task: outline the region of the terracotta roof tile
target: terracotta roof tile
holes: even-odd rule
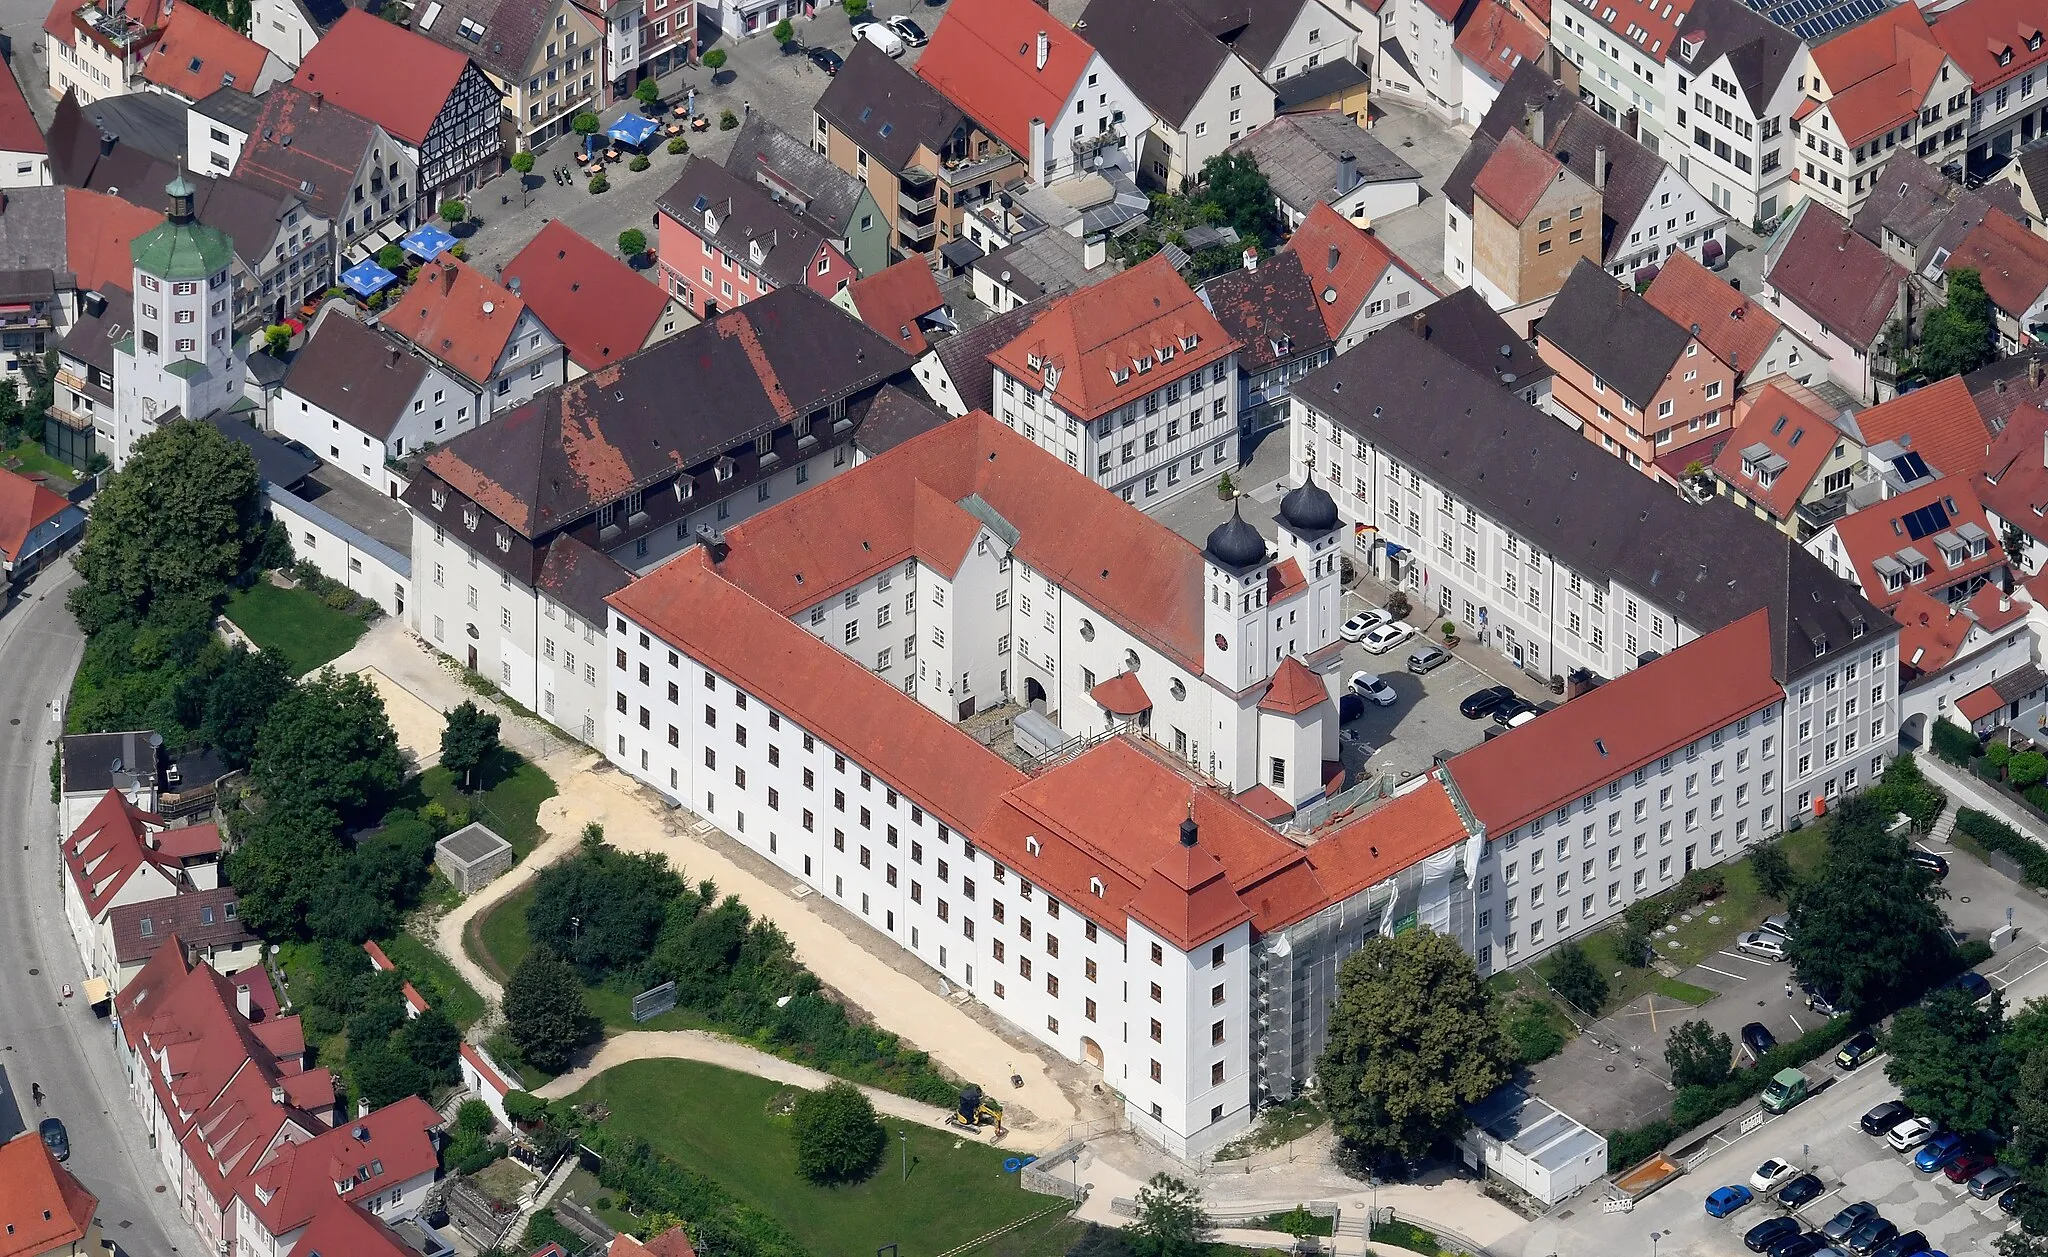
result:
[[[1933,37],[1966,74],[1977,96],[1988,94],[1999,85],[2034,70],[2048,60],[2048,42],[2030,51],[2029,34],[2048,30],[2048,0],[1967,0],[1938,12],[1932,31]]]
[[[1899,653],[1901,671],[1908,685],[1919,676],[1939,672],[1953,662],[1974,623],[1969,617],[1919,588],[1909,588],[1890,613],[1900,626]]]
[[[571,360],[587,371],[595,371],[643,348],[660,320],[668,299],[659,286],[558,219],[545,225],[504,269],[503,281],[568,349]]]
[[[1844,516],[1832,526],[1864,595],[1886,612],[1898,602],[1905,588],[1924,588],[1931,593],[1990,572],[2006,559],[1967,477],[1942,477]],[[1944,533],[1954,536],[1964,525],[1974,525],[1986,538],[1986,550],[1980,555],[1972,555],[1965,544],[1963,562],[1951,567],[1934,538]],[[1909,565],[1913,559],[1895,557],[1906,551],[1916,551],[1926,571],[1917,581],[1908,574],[1904,586],[1890,590],[1879,566],[1881,560]],[[1929,506],[1942,508],[1943,521],[1917,536],[1906,518]]]
[[[41,128],[35,120],[18,79],[10,71],[0,83],[0,151],[23,153],[47,153],[46,142]]]
[[[133,264],[130,246],[134,239],[165,223],[162,212],[138,207],[117,196],[68,187],[64,191],[66,244],[70,267],[81,290],[115,287],[127,290],[133,283]]]
[[[1152,708],[1153,703],[1135,672],[1121,672],[1095,686],[1090,692],[1091,698],[1111,714],[1117,716],[1135,716]]]
[[[1436,291],[1376,236],[1365,231],[1325,202],[1316,205],[1292,235],[1284,251],[1298,257],[1316,295],[1326,330],[1333,339],[1342,335],[1388,269],[1395,266],[1414,278],[1428,294]]]
[[[133,805],[120,791],[110,789],[62,844],[63,858],[89,915],[96,921],[131,877],[146,865],[156,865],[175,882],[180,876],[175,862],[159,855],[149,845],[149,832],[162,824],[160,818]]]
[[[1665,257],[1658,275],[1643,295],[1648,303],[1681,327],[1699,326],[1698,338],[1710,353],[1739,373],[1748,371],[1760,360],[1783,326],[1762,304],[1740,293],[1689,255],[1676,250]]]
[[[1559,160],[1538,146],[1519,130],[1510,130],[1503,138],[1473,181],[1473,192],[1517,227],[1522,224],[1563,167]]]
[[[335,1200],[352,1201],[380,1194],[437,1168],[439,1155],[434,1133],[445,1124],[439,1114],[419,1096],[409,1096],[271,1154],[258,1161],[240,1192],[242,1203],[274,1234],[281,1235],[313,1221]],[[345,1167],[348,1186],[337,1196],[336,1166]]]
[[[1743,494],[1760,503],[1778,520],[1788,519],[1808,489],[1841,434],[1828,417],[1813,410],[1784,391],[1775,381],[1737,405],[1743,411],[1713,464],[1714,471]],[[1744,469],[1751,461],[1745,454],[1760,444],[1783,465],[1774,468],[1775,476],[1768,488]]]
[[[442,259],[421,266],[416,282],[384,313],[383,325],[478,385],[488,384],[525,307],[523,298],[484,276],[481,272],[445,254]]]
[[[1482,0],[1454,41],[1453,49],[1495,80],[1505,82],[1521,63],[1536,61],[1546,47],[1546,36],[1524,22],[1498,0]]]
[[[921,355],[930,347],[918,319],[942,309],[946,304],[928,264],[921,257],[907,257],[874,275],[855,281],[849,289],[858,316],[870,328],[913,356]]]
[[[179,4],[172,10],[157,41],[149,48],[142,63],[143,80],[189,100],[198,101],[227,86],[254,93],[271,54],[265,48],[192,4]]]
[[[1992,684],[1987,684],[1957,699],[1955,705],[1957,712],[1972,722],[1986,718],[2005,706],[2007,701]]]
[[[1947,55],[1928,29],[1928,20],[1916,5],[1902,5],[1812,47],[1811,61],[1832,95],[1825,104],[1845,144],[1857,145],[1916,116]]]
[[[19,559],[30,533],[63,512],[70,504],[67,499],[53,492],[42,484],[5,468],[0,468],[0,554],[10,562]]]
[[[1030,120],[1057,121],[1085,69],[1097,55],[1091,44],[1030,0],[954,0],[918,61],[916,72],[1018,154],[1030,153]],[[1044,68],[1038,68],[1036,42],[1042,33],[1049,44]]]
[[[1294,656],[1287,656],[1276,669],[1267,691],[1258,704],[1260,710],[1291,716],[1306,712],[1329,700],[1329,692],[1324,680],[1311,671]]]
[[[1876,344],[1890,320],[1908,272],[1854,230],[1840,216],[1809,199],[1798,207],[1796,220],[1775,257],[1768,260],[1763,282],[1850,344],[1867,349]]]
[[[6,1232],[0,1239],[0,1257],[36,1257],[59,1252],[67,1253],[90,1233],[98,1201],[50,1152],[37,1131],[25,1130],[0,1145],[0,1221]]]
[[[2048,540],[2048,526],[2041,522],[2048,511],[2048,414],[2034,404],[2023,404],[2014,410],[1993,442],[1974,483],[1979,499],[2001,518],[2031,536]]]
[[[1993,210],[1963,239],[1946,262],[1945,270],[1977,269],[1988,297],[1997,308],[2016,319],[2032,311],[2048,292],[2048,243],[2002,211]]]
[[[406,143],[420,146],[471,61],[465,56],[415,32],[351,6],[306,54],[293,81],[307,91],[322,91],[327,99],[374,121]]]
[[[1202,297],[1224,329],[1239,342],[1238,366],[1248,374],[1255,374],[1285,359],[1305,360],[1333,345],[1333,337],[1327,328],[1301,254],[1285,250],[1250,269],[1232,269],[1203,283]]]
[[[333,1201],[324,1206],[291,1250],[300,1257],[416,1257],[418,1253],[384,1222],[357,1205]]]
[[[1967,478],[1984,465],[1992,434],[1963,378],[1949,377],[1859,413],[1854,421],[1867,446],[1892,441],[1921,455],[1939,477]]]

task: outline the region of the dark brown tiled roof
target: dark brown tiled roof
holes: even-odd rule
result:
[[[1618,390],[1621,397],[1647,409],[1690,340],[1688,331],[1670,320],[1637,294],[1590,261],[1581,259],[1536,327],[1541,341],[1553,345]]]
[[[853,233],[855,216],[865,185],[797,137],[777,127],[767,119],[763,110],[749,115],[724,162],[728,170],[743,179],[753,180],[801,205],[801,211],[843,240]]]
[[[857,40],[841,69],[814,106],[817,114],[892,172],[900,172],[911,164],[920,143],[936,152],[968,125],[965,113],[940,92],[868,42]]]
[[[823,226],[777,203],[762,186],[702,156],[690,155],[675,183],[657,200],[657,208],[693,234],[707,240],[781,287],[800,284],[813,260],[827,243]],[[760,263],[750,261],[752,247],[757,243],[766,251]],[[712,213],[715,230],[706,228],[705,213]]]
[[[1083,29],[1100,54],[1116,73],[1160,119],[1176,129],[1184,125],[1231,51],[1200,24],[1178,0],[1093,0],[1083,15]]]
[[[1200,293],[1223,328],[1240,343],[1238,366],[1249,373],[1265,370],[1285,357],[1305,359],[1334,344],[1318,307],[1316,293],[1299,256],[1291,251],[1277,254],[1250,270],[1241,268],[1209,279]],[[1284,355],[1274,347],[1277,342],[1289,345]]]
[[[1541,359],[1534,346],[1517,335],[1474,288],[1462,288],[1390,326],[1405,330],[1473,369],[1496,377],[1502,386],[1519,390],[1551,377],[1553,369]]]
[[[231,885],[209,890],[197,890],[161,899],[118,906],[109,913],[117,960],[124,965],[147,960],[167,938],[175,934],[186,944],[197,948],[231,948],[256,941],[254,934],[244,925],[237,912],[239,894]],[[145,920],[150,930],[142,932]]]
[[[563,534],[557,536],[546,548],[535,587],[590,622],[603,622],[605,611],[605,599],[631,583],[633,574],[607,555],[571,535]]]
[[[429,372],[427,362],[394,339],[336,311],[325,317],[288,368],[283,387],[381,441],[387,440]]]
[[[329,101],[316,101],[312,94],[290,83],[277,84],[257,100],[261,109],[235,167],[236,176],[249,182],[264,183],[302,195],[314,211],[339,223],[345,218],[355,176],[376,139],[378,127],[367,118]]]
[[[856,443],[869,458],[881,454],[946,422],[948,417],[931,404],[924,395],[888,383],[864,401],[849,407],[849,412],[856,420]]]
[[[1769,248],[1763,281],[1850,345],[1869,349],[1880,339],[1899,298],[1899,284],[1908,277],[1906,271],[1855,231],[1841,217],[1812,200],[1801,202],[1796,218],[1772,259]]]
[[[1050,299],[1041,297],[998,315],[981,324],[941,341],[934,349],[966,411],[992,411],[994,390],[993,368],[987,357],[1012,340],[1039,317],[1050,303]]]

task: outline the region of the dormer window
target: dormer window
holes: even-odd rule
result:
[[[749,256],[754,265],[759,266],[765,263],[767,252],[766,248],[761,240],[755,239],[749,243]]]
[[[708,234],[716,234],[718,227],[715,212],[707,208],[703,214],[703,221],[705,229]]]
[[[1114,385],[1122,385],[1127,383],[1130,377],[1130,371],[1118,368],[1111,368],[1111,373]]]
[[[2043,43],[2043,34],[2037,30],[2028,34],[2026,42],[2027,49],[2031,52],[2041,50]]]
[[[679,502],[686,502],[694,498],[694,479],[690,477],[679,477],[674,483],[674,495]]]
[[[1198,335],[1193,333],[1189,333],[1180,337],[1180,345],[1182,349],[1191,351],[1196,348],[1199,340]]]
[[[1035,371],[1043,371],[1045,363],[1043,356],[1035,352],[1027,355],[1027,361],[1030,368]]]
[[[500,551],[508,553],[511,548],[512,538],[508,528],[501,526],[496,529],[495,538],[497,547]]]
[[[733,478],[735,463],[730,457],[722,457],[716,463],[714,469],[715,479],[722,483],[727,482]]]
[[[1281,336],[1270,340],[1272,351],[1276,356],[1283,356],[1291,353],[1291,337]]]
[[[2010,64],[2013,58],[2013,53],[2010,47],[2006,47],[2001,49],[1998,55],[1997,60],[1998,65],[2002,67]]]
[[[1104,888],[1104,884],[1099,877],[1091,877],[1090,882],[1090,890],[1093,895],[1099,898],[1103,897],[1105,892]]]
[[[465,505],[462,514],[464,526],[467,530],[474,531],[479,523],[479,513],[474,504]]]
[[[1028,854],[1035,857],[1040,855],[1042,849],[1039,840],[1034,836],[1027,836],[1026,843],[1026,847]]]
[[[1174,354],[1174,348],[1171,344],[1160,346],[1156,352],[1158,360],[1162,363],[1171,360]]]
[[[448,499],[447,494],[444,489],[437,488],[430,490],[430,500],[434,509],[441,510],[446,508]]]
[[[1145,373],[1152,369],[1153,363],[1152,359],[1149,355],[1133,359],[1133,366],[1140,374]]]

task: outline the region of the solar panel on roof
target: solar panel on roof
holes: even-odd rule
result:
[[[1931,473],[1923,458],[1918,452],[1909,451],[1891,460],[1894,467],[1905,481],[1912,482],[1927,477]]]
[[[1918,540],[1946,528],[1949,523],[1949,513],[1940,503],[1933,503],[1918,509],[1904,516],[1902,521],[1911,539]]]

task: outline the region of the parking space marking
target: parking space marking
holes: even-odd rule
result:
[[[1806,1031],[1795,1015],[1791,1014],[1787,1014],[1788,1018],[1799,1032],[1803,1035]]]
[[[1747,980],[1747,975],[1720,970],[1701,962],[1696,967],[1721,976],[1738,980]]]
[[[1777,962],[1750,956],[1746,954],[1722,949],[1720,954],[1756,965],[1768,968],[1773,966]]]

